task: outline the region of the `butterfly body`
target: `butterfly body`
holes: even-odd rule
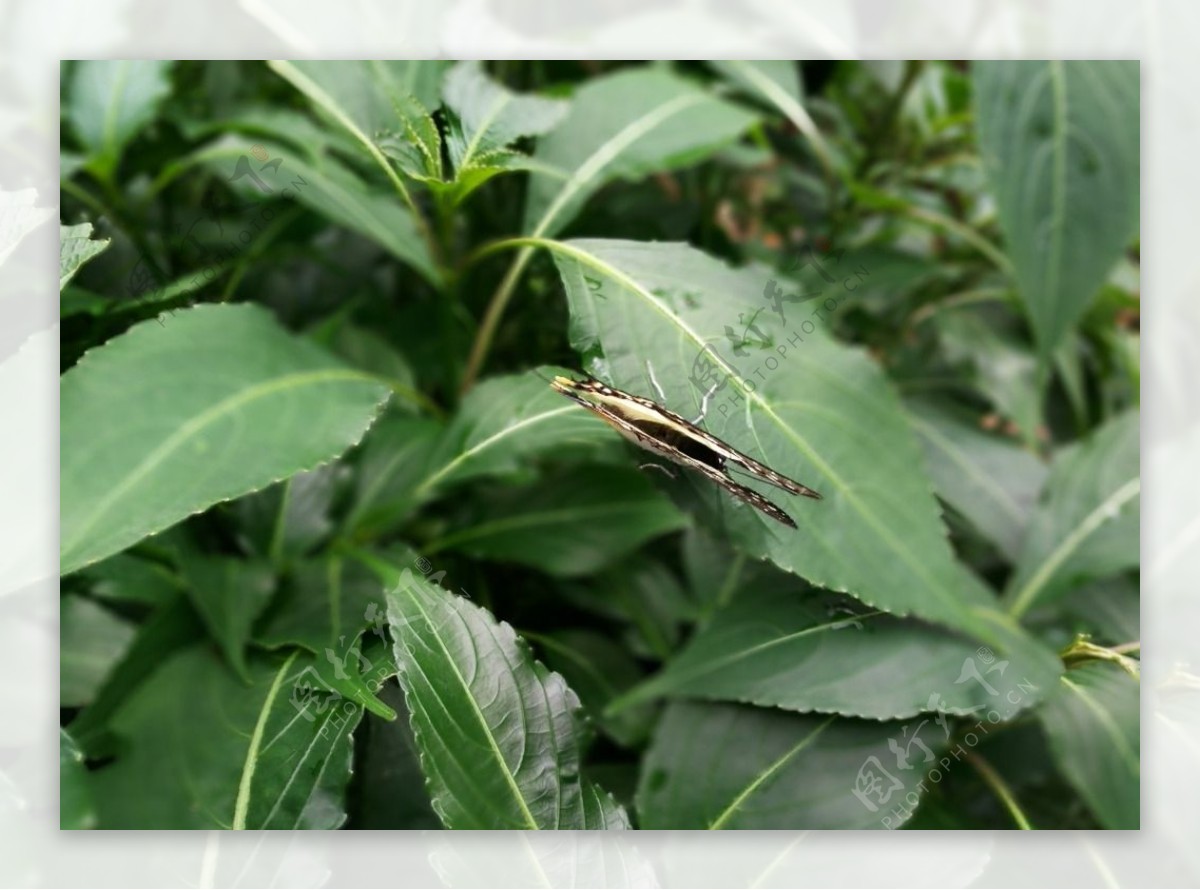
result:
[[[678,465],[697,471],[731,494],[785,525],[796,529],[795,521],[779,507],[755,491],[737,483],[726,474],[730,464],[789,493],[820,499],[819,493],[774,471],[666,408],[647,399],[617,390],[593,378],[578,381],[558,375],[551,383],[554,389],[591,411],[611,425],[623,436],[645,450],[657,454]]]

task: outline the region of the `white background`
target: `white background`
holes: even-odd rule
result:
[[[16,886],[479,886],[795,887],[800,886],[1200,886],[1200,667],[1196,637],[1200,629],[1200,242],[1198,235],[1200,4],[1181,0],[1140,4],[1107,0],[957,0],[790,0],[700,0],[537,3],[529,0],[303,2],[299,0],[0,2],[0,190],[33,189],[48,218],[3,265],[0,292],[0,883]],[[1142,832],[848,833],[795,832],[577,834],[387,833],[60,833],[57,829],[57,478],[58,474],[57,341],[58,60],[62,58],[296,58],[366,58],[1137,58],[1142,60],[1143,462],[1143,828]]]

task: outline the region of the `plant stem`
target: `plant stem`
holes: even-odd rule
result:
[[[470,353],[460,389],[460,394],[465,394],[475,382],[495,335],[496,329],[518,281],[533,252],[533,247],[525,246],[519,252],[490,300]],[[528,240],[516,238],[488,245],[468,258],[467,263],[493,252],[489,248],[497,249],[522,243]]]
[[[1002,802],[1012,817],[1014,821],[1021,830],[1034,830],[1032,826],[1021,809],[1011,791],[999,773],[982,757],[974,751],[967,751],[964,756],[978,772],[983,780]]]

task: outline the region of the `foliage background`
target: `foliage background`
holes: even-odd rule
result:
[[[884,815],[913,827],[1137,827],[1137,638],[1137,65],[1120,63],[591,65],[499,62],[489,71],[430,63],[82,63],[63,68],[63,826],[77,827],[602,827],[880,827]],[[674,408],[691,413],[696,353],[707,342],[730,364],[756,353],[780,355],[782,371],[709,429],[827,495],[819,505],[785,503],[803,531],[790,534],[699,485],[637,471],[641,459],[526,371],[579,366],[649,396],[642,365],[650,358]],[[846,288],[827,326],[782,363],[797,315],[763,297],[768,280],[786,294]],[[903,793],[876,811],[851,794],[870,756],[903,777]],[[893,740],[919,762],[899,768]]]

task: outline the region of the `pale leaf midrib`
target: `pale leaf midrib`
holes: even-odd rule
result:
[[[540,237],[548,230],[563,207],[626,148],[674,115],[691,106],[707,100],[708,96],[701,91],[686,92],[658,105],[629,123],[606,141],[581,163],[574,174],[567,181],[553,199],[532,232],[532,237]]]
[[[470,447],[445,464],[442,468],[428,477],[414,489],[414,497],[420,499],[439,482],[454,471],[464,462],[490,447],[495,443],[524,428],[550,418],[564,414],[574,410],[574,405],[566,405],[559,408],[549,410],[523,419],[507,426]]]
[[[1084,704],[1095,716],[1098,721],[1102,726],[1127,767],[1134,776],[1140,776],[1140,763],[1138,758],[1129,747],[1114,718],[1086,689],[1070,680],[1067,676],[1062,676],[1061,680],[1066,687],[1075,693]]]
[[[247,753],[241,774],[235,805],[232,829],[244,831],[252,792],[252,784],[257,765],[260,747],[268,718],[275,699],[282,684],[282,679],[300,650],[295,650],[281,666],[276,673],[260,711],[247,749]]]
[[[688,669],[671,674],[665,673],[659,678],[654,678],[647,682],[639,695],[628,694],[629,704],[643,699],[648,695],[658,694],[675,688],[753,657],[778,646],[812,635],[837,630],[857,621],[879,617],[888,614],[880,609],[866,613],[816,625],[736,650],[718,659],[695,665]]]
[[[653,500],[610,502],[588,506],[564,507],[506,517],[485,522],[448,536],[437,543],[436,547],[425,549],[428,554],[501,533],[505,533],[533,526],[545,525],[552,521],[560,521],[584,519],[625,513],[659,505]]]
[[[708,826],[708,830],[721,830],[728,821],[732,819],[751,797],[774,775],[787,764],[790,760],[807,747],[831,724],[835,717],[830,716],[793,747],[755,777]]]
[[[528,827],[536,830],[540,827],[529,809],[518,784],[508,767],[498,743],[485,716],[480,708],[472,690],[459,670],[457,662],[420,601],[421,591],[411,588],[397,593],[409,596],[410,601],[421,615],[430,634],[436,642],[450,668],[463,691],[481,728],[498,766]]]
[[[1060,542],[1047,556],[1029,579],[1012,598],[1009,612],[1014,616],[1021,616],[1036,599],[1040,591],[1049,581],[1055,572],[1111,515],[1116,515],[1128,501],[1140,493],[1140,476],[1135,476],[1122,484],[1095,507],[1075,526],[1061,538]]]

